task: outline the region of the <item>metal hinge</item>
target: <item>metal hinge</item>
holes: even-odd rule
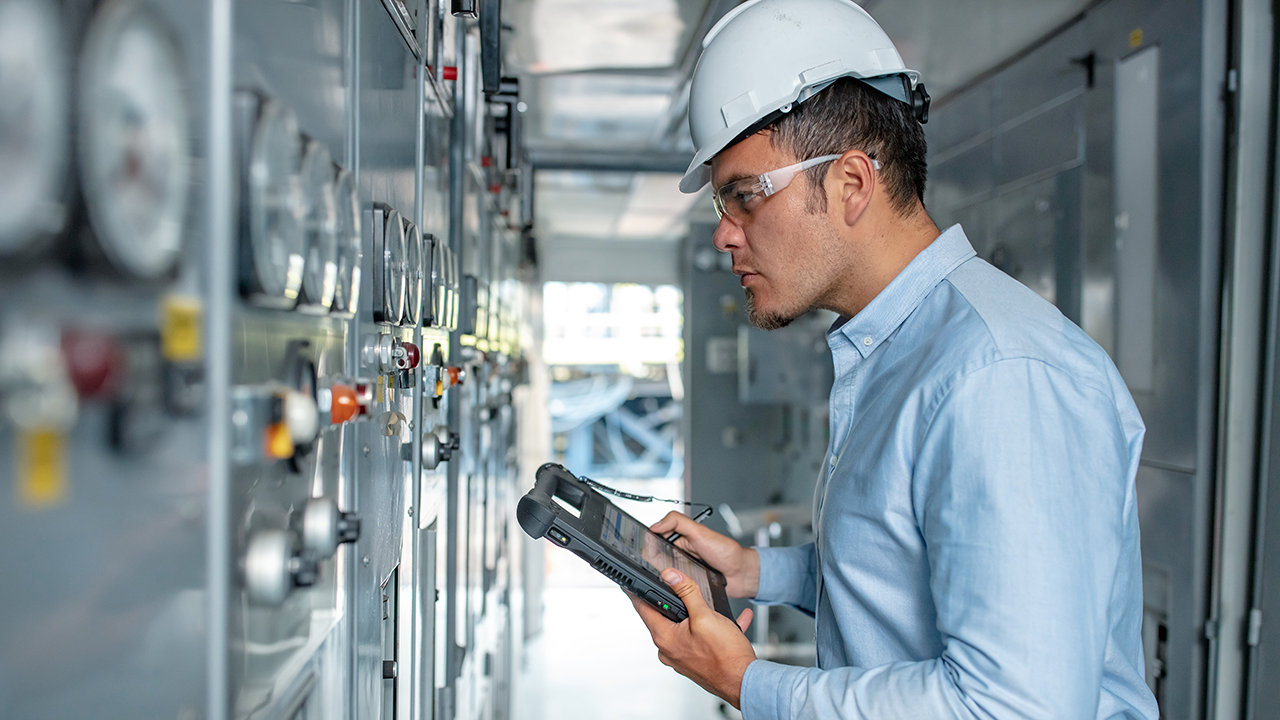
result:
[[[1254,608],[1250,610],[1248,626],[1247,643],[1250,647],[1255,647],[1260,644],[1263,616],[1261,609]]]
[[[1218,634],[1218,621],[1213,619],[1207,619],[1204,624],[1203,633],[1205,638],[1212,641],[1216,639]]]

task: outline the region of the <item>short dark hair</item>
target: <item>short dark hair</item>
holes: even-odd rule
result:
[[[927,144],[923,127],[916,119],[911,107],[853,78],[841,78],[766,127],[772,146],[789,152],[800,160],[859,149],[882,164],[881,174],[892,206],[902,214],[910,214],[917,202],[923,207],[927,170],[926,158]],[[806,170],[811,194],[810,207],[826,210],[827,200],[822,188],[825,175],[830,166],[824,163]]]

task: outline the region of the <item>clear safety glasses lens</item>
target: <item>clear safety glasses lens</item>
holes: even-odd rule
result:
[[[713,204],[719,218],[726,216],[735,219],[743,219],[766,198],[786,188],[800,171],[841,158],[840,153],[813,158],[752,177],[740,179],[726,184],[713,193]],[[875,168],[880,169],[880,162],[873,160]]]

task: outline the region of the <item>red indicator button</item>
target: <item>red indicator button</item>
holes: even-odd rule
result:
[[[404,356],[399,362],[401,369],[413,369],[419,366],[421,359],[421,352],[417,345],[407,342],[401,342],[400,345],[404,352]]]
[[[330,412],[332,424],[337,424],[349,421],[359,416],[363,412],[355,389],[345,385],[335,384],[329,388],[332,395],[332,404]]]
[[[100,333],[78,330],[63,330],[61,337],[61,346],[70,379],[80,397],[87,398],[107,396],[118,385],[123,373],[124,356],[114,337]]]

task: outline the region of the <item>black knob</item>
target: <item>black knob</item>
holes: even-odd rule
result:
[[[304,552],[291,559],[290,568],[294,587],[312,587],[318,579],[319,569],[319,562],[308,552]]]
[[[357,513],[341,513],[337,527],[338,543],[351,543],[355,542],[359,539],[361,528],[361,519]]]
[[[395,679],[397,676],[397,663],[393,660],[383,660],[383,669],[382,673],[383,679]]]

